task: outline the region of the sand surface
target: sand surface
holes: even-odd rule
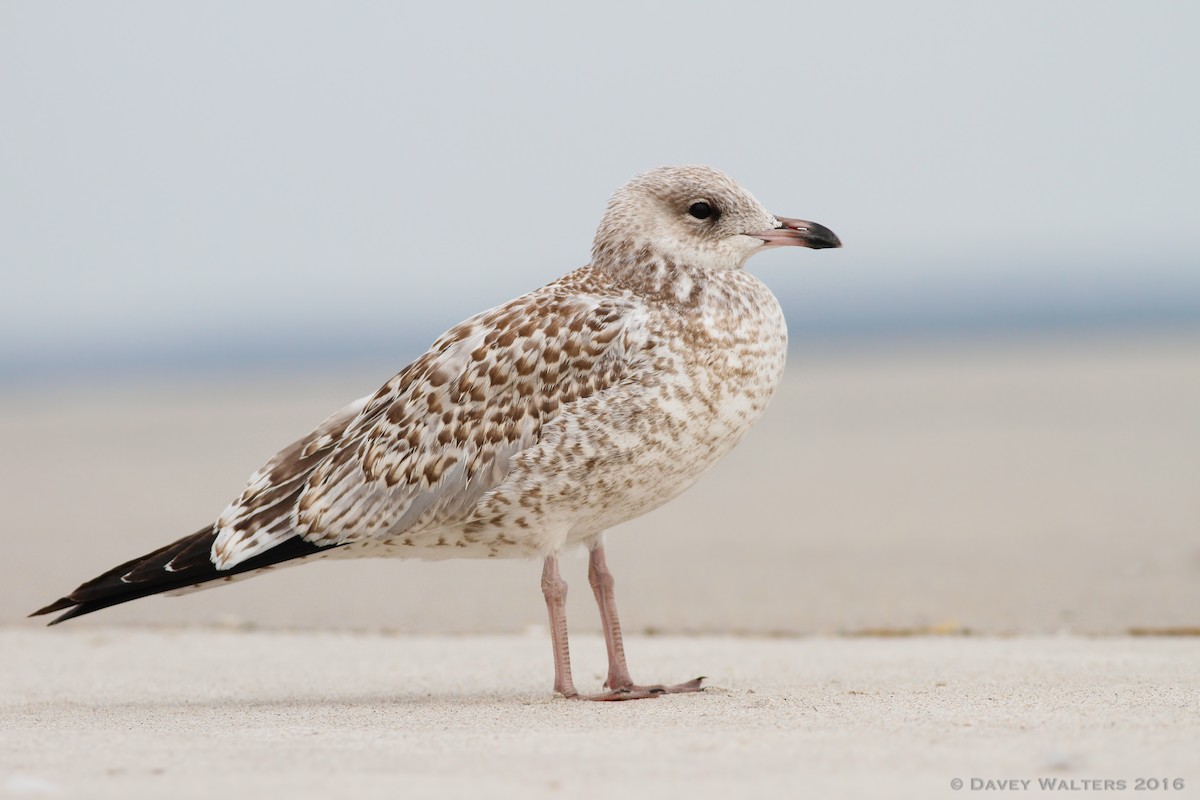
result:
[[[635,676],[675,681],[706,673],[713,687],[703,693],[616,704],[573,702],[551,697],[549,645],[541,636],[429,637],[368,634],[95,629],[8,630],[0,631],[0,795],[107,798],[376,797],[751,797],[926,798],[970,795],[970,780],[1031,780],[1031,796],[1094,796],[1087,791],[1038,791],[1038,779],[1127,781],[1128,797],[1137,778],[1182,778],[1185,789],[1166,792],[1172,798],[1200,795],[1199,639],[1051,637],[823,638],[635,637],[628,643]],[[583,635],[573,645],[580,684],[598,687],[604,662],[602,641]],[[955,777],[969,788],[952,791]]]
[[[883,629],[966,629],[989,633],[1123,633],[1130,629],[1200,626],[1200,334],[1067,341],[793,352],[786,381],[758,428],[693,490],[658,511],[610,532],[608,551],[627,628],[678,633],[829,633]],[[5,558],[0,561],[0,622],[14,622],[109,567],[191,532],[216,516],[264,459],[344,403],[377,387],[398,364],[359,372],[267,377],[216,384],[207,380],[14,390],[0,397],[0,508],[4,508]],[[254,625],[383,629],[417,633],[517,633],[545,623],[537,563],[370,561],[307,565],[191,597],[145,599],[72,624],[83,625],[242,622]],[[581,558],[564,563],[573,630],[599,630]]]

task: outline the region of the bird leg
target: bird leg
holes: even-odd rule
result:
[[[571,671],[565,608],[567,585],[560,575],[556,554],[545,558],[541,583],[550,621],[555,673],[554,691],[568,699],[611,701],[651,698],[666,693],[701,691],[700,679],[674,686],[640,686],[633,684],[626,665],[619,623],[616,615],[612,575],[608,571],[604,559],[603,548],[592,550],[589,569],[589,579],[594,589],[601,612],[609,658],[609,676],[604,686],[611,691],[595,695],[580,695],[574,686]]]
[[[579,695],[573,684],[571,671],[565,607],[568,586],[559,573],[557,554],[551,554],[545,558],[541,584],[547,607],[550,622],[555,673],[554,690],[566,698],[575,698]]]
[[[626,663],[621,630],[615,600],[614,579],[607,566],[603,544],[599,544],[590,551],[588,576],[598,605],[605,637],[609,663],[608,676],[604,686],[610,690],[609,694],[589,698],[612,700],[648,697],[666,693],[676,693],[701,691],[702,677],[682,684],[668,686],[662,685],[643,686],[634,684]]]

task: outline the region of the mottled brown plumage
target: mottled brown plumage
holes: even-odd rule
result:
[[[773,217],[729,177],[705,167],[672,167],[641,175],[613,196],[596,236],[592,263],[534,292],[476,316],[448,331],[423,355],[372,394],[339,411],[261,468],[211,528],[111,571],[40,612],[70,609],[64,618],[147,594],[230,577],[282,561],[329,555],[419,557],[544,557],[547,563],[543,581],[555,636],[556,690],[574,697],[567,658],[556,555],[562,548],[581,544],[592,550],[591,576],[609,638],[611,698],[650,694],[627,678],[601,540],[604,530],[653,509],[685,490],[741,439],[765,408],[782,375],[787,345],[784,317],[771,291],[741,268],[752,254],[770,245],[839,246],[835,235],[818,225]]]

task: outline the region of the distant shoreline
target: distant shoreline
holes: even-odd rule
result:
[[[251,375],[274,374],[283,377],[302,371],[377,369],[377,363],[394,373],[415,358],[442,332],[435,322],[418,330],[409,324],[392,333],[371,337],[350,330],[322,337],[311,331],[293,338],[248,335],[237,339],[215,337],[203,340],[154,340],[121,347],[83,347],[70,351],[58,349],[0,357],[0,387],[49,386],[64,382],[108,382],[118,379],[169,379],[198,375],[234,380]],[[944,315],[918,319],[910,315],[882,316],[874,321],[812,318],[795,309],[787,311],[792,352],[813,348],[849,349],[912,348],[1011,343],[1191,337],[1200,335],[1200,309],[1180,308],[1177,313],[1152,312],[1096,315],[1082,314],[987,315],[953,318]]]

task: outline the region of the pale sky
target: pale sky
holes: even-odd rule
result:
[[[0,265],[0,374],[142,360],[336,358],[412,350],[458,320],[586,264],[593,231],[609,194],[637,172],[667,163],[707,163],[731,173],[777,214],[818,220],[842,236],[843,251],[767,253],[749,264],[783,299],[793,334],[930,326],[952,330],[995,317],[1016,325],[1078,318],[1200,321],[1200,247],[1196,236],[1200,178],[1200,5],[1183,2],[650,3],[552,4],[301,2],[7,2],[0,3]]]

